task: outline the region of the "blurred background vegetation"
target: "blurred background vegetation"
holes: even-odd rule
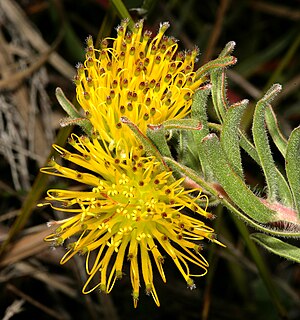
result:
[[[59,128],[59,121],[64,115],[55,98],[55,88],[59,86],[70,99],[74,98],[75,88],[72,82],[76,63],[84,60],[85,39],[90,34],[98,42],[105,36],[115,36],[115,28],[120,22],[120,1],[98,0],[0,0],[0,198],[0,235],[1,249],[0,272],[0,318],[6,319],[165,319],[169,317],[173,319],[300,319],[300,266],[259,249],[266,267],[280,297],[275,301],[265,287],[245,243],[229,213],[220,207],[212,208],[217,218],[212,224],[217,230],[218,238],[227,245],[226,249],[207,244],[204,255],[210,260],[209,275],[196,281],[197,289],[190,291],[172,263],[166,263],[167,284],[163,284],[157,276],[157,289],[161,302],[161,307],[157,308],[151,298],[141,294],[138,309],[133,309],[129,276],[123,278],[108,296],[95,291],[89,295],[81,295],[81,288],[86,278],[83,257],[77,257],[63,266],[58,265],[64,251],[63,247],[52,250],[42,240],[48,233],[47,222],[58,217],[52,210],[35,208],[49,186],[74,188],[73,183],[40,175],[39,169],[51,154],[51,145],[55,140],[62,145],[73,128]],[[200,48],[199,65],[217,56],[227,42],[232,40],[237,43],[234,54],[238,59],[237,65],[228,70],[228,98],[231,103],[246,98],[253,104],[275,82],[283,85],[283,91],[273,104],[283,132],[287,137],[292,129],[300,123],[300,0],[279,1],[229,0],[172,0],[168,1],[148,0],[128,0],[123,2],[134,20],[144,18],[146,28],[156,32],[161,21],[170,21],[171,27],[167,34],[177,38],[182,49],[196,45]],[[261,173],[250,163],[246,164],[247,180],[261,192]],[[251,107],[244,120],[245,127],[251,120]],[[276,160],[283,165],[281,156],[274,151]]]

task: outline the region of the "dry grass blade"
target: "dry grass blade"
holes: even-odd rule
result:
[[[15,1],[11,0],[0,0],[0,6],[5,13],[11,21],[18,21],[17,28],[18,26],[19,31],[23,33],[34,48],[41,53],[50,50],[50,46],[45,42],[38,31],[31,25],[26,16],[22,10]],[[74,74],[74,68],[67,62],[55,52],[51,52],[49,57],[49,61],[54,68],[67,78],[72,78]]]
[[[0,242],[2,242],[7,238],[8,234],[9,227],[6,226],[3,222],[10,219],[14,219],[18,215],[20,211],[18,210],[13,210],[6,213],[0,215]]]
[[[50,273],[34,266],[26,262],[17,262],[13,267],[16,274],[21,275],[26,275],[45,283],[46,286],[61,292],[67,296],[71,298],[75,299],[78,292],[70,286],[68,281],[69,279],[61,275]]]
[[[0,22],[1,26],[0,31],[0,119],[0,153],[4,155],[5,160],[10,164],[12,181],[16,190],[29,190],[31,186],[30,179],[31,176],[28,169],[28,159],[35,159],[40,167],[47,156],[49,147],[54,138],[53,127],[48,124],[52,114],[50,100],[46,91],[49,80],[47,72],[43,66],[54,51],[62,38],[63,32],[61,31],[54,42],[51,47],[44,49],[42,53],[38,54],[28,40],[22,29],[22,23],[20,26],[20,21],[12,19],[12,15],[10,11],[2,10],[5,1],[0,1],[0,12],[1,10]]]
[[[22,312],[22,305],[24,304],[24,300],[20,299],[21,300],[16,300],[8,307],[7,308],[5,312],[4,316],[2,320],[8,320],[12,318],[12,317],[18,313]]]
[[[29,257],[35,255],[49,247],[49,245],[42,240],[49,234],[49,229],[45,226],[40,226],[40,231],[32,234],[27,235],[22,238],[11,244],[10,248],[0,262],[0,267],[6,266],[12,264]]]
[[[0,90],[7,89],[14,89],[17,85],[18,87],[19,82],[26,78],[30,76],[43,65],[45,64],[51,54],[56,48],[62,37],[62,33],[60,33],[60,34],[55,41],[48,51],[36,57],[33,57],[30,66],[23,70],[16,73],[14,73],[10,72],[8,76],[3,79],[0,80]]]

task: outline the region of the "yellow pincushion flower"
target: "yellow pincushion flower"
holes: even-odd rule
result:
[[[168,119],[182,119],[189,113],[193,95],[195,91],[203,81],[203,79],[197,79],[194,70],[195,59],[198,53],[197,49],[185,52],[177,52],[178,46],[175,39],[164,35],[170,24],[162,23],[158,33],[150,42],[151,32],[147,31],[143,32],[143,21],[138,21],[132,31],[126,32],[127,24],[125,19],[117,29],[117,37],[113,39],[107,38],[102,41],[100,49],[95,49],[90,36],[87,40],[86,62],[77,65],[77,74],[74,80],[76,87],[78,102],[85,111],[94,129],[98,131],[101,136],[113,146],[120,137],[127,136],[133,145],[137,143],[135,137],[129,134],[129,129],[121,123],[120,118],[125,116],[138,126],[142,133],[146,134],[147,124],[159,124]]]
[[[65,220],[54,222],[58,227],[55,232],[45,239],[57,245],[63,244],[67,240],[68,250],[60,262],[64,263],[77,253],[86,254],[86,268],[89,278],[83,288],[83,293],[87,293],[97,288],[107,293],[111,291],[116,280],[122,278],[124,266],[128,258],[135,307],[137,304],[142,276],[147,294],[151,294],[158,306],[159,301],[153,282],[153,261],[164,282],[166,281],[163,267],[164,255],[167,254],[166,260],[173,260],[190,288],[195,287],[191,276],[203,276],[207,271],[208,264],[201,254],[201,242],[205,238],[218,243],[212,229],[199,220],[200,215],[211,218],[211,214],[201,208],[198,202],[205,199],[198,189],[186,191],[181,185],[183,179],[175,180],[170,172],[154,157],[145,157],[143,147],[139,145],[133,146],[120,139],[114,150],[110,151],[107,141],[96,138],[78,137],[73,134],[69,140],[70,145],[78,151],[73,153],[55,145],[54,147],[63,158],[84,170],[80,171],[62,166],[52,159],[48,167],[42,168],[42,172],[75,180],[89,187],[88,191],[62,190],[56,189],[48,190],[46,198],[54,209],[70,214]],[[197,275],[190,273],[189,264],[197,266]],[[93,279],[97,285],[91,285]]]
[[[82,293],[88,293],[97,288],[106,293],[111,291],[117,279],[122,279],[124,269],[129,265],[135,308],[138,302],[140,283],[144,282],[147,294],[151,294],[158,306],[159,301],[153,282],[153,261],[161,276],[162,280],[166,281],[163,267],[164,255],[174,262],[190,289],[195,287],[192,277],[206,275],[208,264],[201,254],[202,240],[207,239],[219,244],[212,229],[199,220],[200,216],[212,218],[199,204],[206,206],[206,198],[199,189],[185,190],[182,184],[184,178],[175,181],[172,173],[155,152],[156,157],[144,149],[127,124],[131,123],[137,130],[141,136],[145,135],[148,125],[158,125],[167,120],[181,119],[189,115],[193,94],[204,79],[198,79],[193,71],[198,49],[183,53],[177,53],[177,45],[175,40],[164,35],[169,23],[162,24],[157,35],[150,41],[150,32],[146,31],[142,35],[143,21],[137,23],[132,32],[126,32],[127,22],[123,21],[117,29],[117,39],[104,39],[99,50],[95,49],[91,37],[87,41],[87,57],[85,63],[77,65],[77,74],[74,80],[76,84],[77,98],[91,124],[90,138],[72,135],[68,142],[78,152],[71,152],[59,146],[53,146],[63,159],[79,166],[80,171],[59,164],[52,159],[48,167],[42,168],[42,172],[75,180],[83,185],[80,191],[52,189],[48,190],[46,199],[52,208],[71,215],[64,220],[52,222],[58,228],[45,239],[59,245],[67,242],[68,250],[60,262],[65,263],[77,253],[86,254],[86,271],[89,276]],[[194,265],[196,272],[190,271],[190,265]]]

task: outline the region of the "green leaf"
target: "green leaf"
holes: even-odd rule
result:
[[[293,203],[292,195],[288,184],[286,180],[279,170],[275,167],[278,184],[279,194],[282,201],[284,205],[291,207]],[[247,152],[256,163],[260,165],[260,160],[257,152],[254,146],[249,140],[243,132],[240,132],[241,136],[240,143],[241,147]]]
[[[228,106],[226,94],[226,81],[225,72],[221,69],[216,69],[211,71],[211,73],[212,91],[211,89],[212,95],[213,105],[217,116],[220,123],[222,123],[226,113]]]
[[[289,138],[287,147],[286,156],[286,171],[288,179],[293,196],[295,208],[300,215],[300,167],[299,163],[300,153],[300,126],[293,130]]]
[[[191,109],[191,118],[201,122],[202,129],[197,131],[193,130],[191,134],[187,133],[187,144],[191,151],[195,156],[198,167],[200,161],[200,168],[207,180],[212,177],[212,174],[207,163],[205,159],[205,155],[203,151],[203,147],[201,142],[204,137],[209,134],[209,127],[207,119],[207,100],[211,90],[211,84],[208,84],[202,87],[201,87],[195,92]],[[188,152],[184,154],[184,157],[189,158]],[[197,166],[195,165],[192,167],[196,170],[198,170]],[[192,164],[194,162],[189,162]]]
[[[214,134],[210,134],[203,139],[203,143],[205,155],[211,169],[215,177],[225,191],[233,202],[250,217],[256,221],[263,223],[266,223],[274,220],[275,212],[264,205],[250,190],[239,176],[235,172],[231,167],[227,160],[216,135]]]
[[[209,84],[207,85],[199,88],[195,93],[193,98],[193,102],[191,108],[191,118],[196,120],[200,122],[202,126],[202,127],[201,131],[197,131],[193,132],[194,137],[197,144],[200,145],[200,140],[202,140],[209,132],[207,114],[207,100],[211,90],[211,85]]]
[[[200,173],[204,172],[203,171],[201,166],[201,162],[199,159],[199,153],[200,151],[196,144],[196,143],[193,137],[194,130],[192,131],[180,131],[177,138],[175,136],[176,142],[172,144],[174,145],[177,155],[176,157],[179,162],[187,166]]]
[[[266,249],[274,253],[275,254],[290,260],[300,263],[300,248],[287,243],[279,239],[265,234],[260,233],[256,233],[251,235],[251,238]]]
[[[225,67],[221,65],[217,68],[210,69],[211,80],[212,84],[212,95],[213,105],[217,116],[221,124],[225,116],[227,108],[226,83],[226,76],[224,71]],[[230,55],[233,50],[235,46],[235,42],[231,40],[225,47],[220,54],[217,60],[223,61],[221,60],[223,59],[232,57]],[[234,58],[231,64],[235,64],[237,59],[233,57]]]
[[[92,125],[89,120],[82,117],[82,116],[74,106],[66,97],[63,92],[61,88],[57,87],[55,92],[57,100],[66,113],[71,117],[68,121],[71,125],[76,124],[80,126],[87,135],[90,135],[92,131]]]
[[[185,119],[175,120],[171,119],[164,121],[161,125],[155,126],[157,125],[148,125],[149,129],[150,128],[152,127],[155,131],[156,129],[156,127],[160,127],[161,126],[165,131],[168,130],[193,130],[198,131],[201,129],[202,131],[202,123],[196,119]]]
[[[171,154],[169,147],[166,140],[166,131],[163,124],[159,125],[150,125],[148,126],[146,134],[148,138],[152,140],[153,144],[154,143],[161,155],[169,157],[172,157]]]
[[[265,126],[265,110],[268,105],[272,99],[276,96],[281,89],[280,85],[276,84],[271,87],[262,99],[258,101],[254,112],[252,129],[254,144],[256,148],[265,177],[267,185],[268,191],[268,198],[272,201],[276,201],[278,194],[278,183],[276,178],[275,167],[274,161],[272,156],[267,134]]]
[[[170,119],[172,120],[167,120],[161,124],[155,125],[149,124],[146,133],[148,138],[150,138],[157,148],[162,155],[167,157],[171,157],[171,153],[166,139],[167,130],[194,130],[199,131],[202,126],[200,122],[194,119],[184,119],[176,120]]]
[[[278,126],[278,124],[276,116],[271,106],[272,105],[268,105],[265,111],[265,117],[267,126],[271,136],[274,142],[278,149],[284,157],[285,157],[287,145],[287,141],[282,134]]]
[[[205,76],[208,73],[213,70],[217,69],[221,69],[235,64],[237,60],[235,57],[231,56],[227,56],[225,57],[221,57],[214,60],[212,60],[208,62],[199,68],[196,72],[196,79],[198,79]]]
[[[81,118],[81,116],[80,114],[73,104],[68,100],[64,94],[64,93],[60,87],[57,87],[55,93],[57,99],[59,103],[66,113],[73,119],[77,118]]]
[[[223,126],[220,137],[221,145],[226,155],[229,162],[233,168],[236,173],[243,179],[243,172],[241,159],[240,148],[240,144],[239,127],[242,116],[245,109],[249,101],[248,100],[244,100],[231,106],[230,107],[227,112],[224,121]]]
[[[263,170],[265,177],[267,185],[268,193],[268,198],[270,202],[275,202],[279,199],[282,203],[288,206],[292,206],[292,195],[289,187],[285,179],[275,165],[272,155],[265,126],[265,111],[271,101],[281,89],[281,86],[278,84],[274,84],[268,91],[262,99],[257,103],[254,114],[252,130],[254,143],[260,160],[260,164]]]
[[[220,58],[223,57],[230,55],[233,51],[235,47],[236,43],[234,41],[230,41],[230,43],[229,41],[219,55]]]
[[[164,157],[164,159],[167,164],[172,170],[174,172],[181,177],[185,176],[188,177],[197,184],[201,186],[206,192],[210,194],[218,197],[218,192],[211,183],[210,183],[200,175],[198,174],[200,173],[195,171],[189,167],[186,166],[181,163],[177,162],[173,159],[166,157]]]
[[[212,175],[208,166],[207,165],[205,160],[203,156],[203,147],[201,142],[204,137],[209,133],[209,129],[207,115],[207,100],[209,95],[211,91],[211,84],[207,84],[206,86],[200,88],[196,91],[194,96],[193,101],[191,108],[191,115],[192,119],[195,119],[201,122],[202,128],[201,130],[195,131],[192,132],[191,143],[191,149],[193,150],[200,162],[201,168],[204,176],[207,178],[211,177]]]

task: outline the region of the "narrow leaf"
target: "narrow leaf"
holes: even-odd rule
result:
[[[223,57],[230,55],[233,51],[236,45],[237,44],[233,41],[229,41],[231,42],[228,42],[222,51],[219,55],[220,58]]]
[[[211,76],[212,88],[212,97],[214,108],[218,118],[221,123],[225,115],[227,107],[226,88],[226,78],[224,70],[225,66],[221,66],[218,68],[213,68],[210,72]],[[217,60],[221,60],[225,58],[229,58],[235,46],[235,42],[231,40],[225,47],[220,54]],[[235,57],[231,64],[236,64],[236,59]]]
[[[226,113],[226,111],[228,108],[227,98],[226,93],[226,78],[224,70],[216,69],[218,70],[215,70],[211,71],[212,93],[212,97],[213,103],[214,108],[220,123],[222,123]]]
[[[207,114],[207,100],[211,90],[211,85],[209,84],[207,85],[199,88],[195,93],[193,98],[193,102],[191,108],[191,118],[196,120],[200,122],[202,126],[202,130],[193,133],[196,143],[198,140],[202,140],[209,132]],[[198,145],[200,145],[200,141],[199,141]]]
[[[281,173],[278,168],[275,167],[275,170],[276,178],[278,182],[278,193],[280,197],[283,204],[287,206],[291,207],[293,203],[293,200],[290,188],[285,178]],[[241,137],[240,144],[243,149],[249,154],[256,163],[260,165],[260,160],[257,152],[254,146],[245,135],[242,131],[241,133]]]
[[[230,107],[227,112],[224,121],[223,126],[220,137],[221,145],[226,155],[229,162],[236,173],[243,179],[243,172],[241,159],[240,148],[240,144],[239,127],[242,116],[245,109],[249,101],[248,100],[244,100],[231,106]]]
[[[284,157],[285,157],[287,145],[287,141],[282,134],[278,126],[278,124],[276,116],[271,106],[272,105],[268,105],[265,111],[265,117],[267,126],[271,136],[274,142],[278,149]]]
[[[295,208],[300,216],[300,167],[299,163],[300,153],[300,126],[293,130],[289,138],[287,147],[286,156],[286,171],[288,179],[293,196]]]
[[[237,60],[235,57],[231,56],[228,56],[224,57],[220,57],[214,60],[212,60],[200,67],[196,72],[196,79],[198,79],[205,76],[206,74],[215,69],[219,69],[224,68],[228,66],[233,65],[235,64]]]
[[[69,101],[60,87],[57,87],[55,93],[57,99],[59,103],[66,113],[73,119],[82,117],[81,115],[72,103]]]
[[[167,130],[195,130],[199,131],[202,127],[201,123],[194,119],[181,119],[179,120],[167,120],[161,124],[155,125],[149,124],[147,130],[147,137],[151,139],[159,151],[163,156],[171,157],[171,153],[169,148],[167,142],[166,138]]]
[[[199,158],[199,153],[200,151],[194,139],[193,134],[196,130],[190,131],[185,130],[187,131],[180,131],[178,137],[173,145],[175,148],[177,155],[177,161],[189,167],[198,172],[203,172]]]
[[[300,248],[287,243],[279,239],[265,234],[260,233],[256,233],[251,235],[251,238],[266,249],[276,254],[289,260],[291,260],[300,263]]]
[[[265,110],[270,102],[282,88],[277,84],[272,86],[263,98],[257,103],[254,114],[253,121],[252,130],[254,143],[256,148],[265,177],[267,185],[268,193],[268,197],[271,202],[276,201],[278,197],[278,184],[275,164],[272,156],[267,134],[265,127]]]
[[[194,141],[191,142],[192,146],[190,147],[194,150],[195,149],[196,156],[199,160],[204,177],[208,178],[212,176],[212,174],[203,156],[204,152],[203,151],[203,147],[201,142],[204,137],[209,133],[209,129],[207,115],[207,100],[209,95],[211,91],[211,84],[209,84],[200,88],[196,91],[194,96],[193,101],[191,108],[191,115],[192,119],[198,120],[201,124],[202,127],[201,130],[195,131],[192,132],[192,137]]]
[[[163,124],[158,126],[154,125],[148,125],[149,128],[153,128],[153,130],[156,130],[156,126],[157,127],[161,126],[164,130],[197,130],[195,131],[202,129],[202,123],[199,121],[195,119],[186,119],[174,120],[170,119],[172,120],[166,120]]]
[[[75,107],[67,98],[64,94],[61,88],[57,87],[55,92],[57,100],[66,113],[70,116],[69,124],[72,124],[70,125],[76,124],[80,126],[86,134],[90,135],[92,131],[92,125],[89,120],[82,117],[82,116]]]
[[[149,125],[146,133],[147,137],[152,140],[152,141],[160,153],[160,154],[164,156],[171,157],[171,153],[166,140],[166,131],[164,127],[164,125]]]

